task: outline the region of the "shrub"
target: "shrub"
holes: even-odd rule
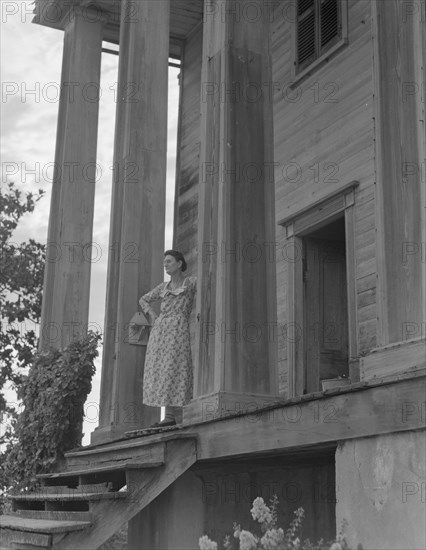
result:
[[[252,517],[260,524],[260,534],[254,534],[247,530],[241,529],[241,526],[234,523],[233,530],[233,537],[239,541],[239,550],[346,550],[347,546],[344,532],[346,527],[345,521],[336,539],[328,542],[321,540],[316,543],[312,543],[307,539],[302,541],[298,538],[297,534],[304,517],[304,508],[298,508],[294,513],[296,517],[292,521],[286,530],[277,526],[277,516],[278,500],[275,495],[271,501],[270,507],[266,505],[262,497],[257,497],[253,502],[251,513]],[[199,550],[218,550],[218,544],[210,539],[206,534],[199,538]],[[223,549],[230,550],[234,548],[230,537],[228,534],[223,541]]]

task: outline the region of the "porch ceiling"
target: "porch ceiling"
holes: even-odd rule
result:
[[[109,19],[105,27],[104,40],[115,44],[119,44],[119,25],[122,0],[68,0],[64,2],[60,0],[35,0],[34,18],[32,22],[42,25],[63,30],[69,19],[70,10],[75,6],[91,7],[107,14]],[[203,13],[204,0],[170,0],[170,57],[179,59],[181,44],[187,36],[202,19]]]

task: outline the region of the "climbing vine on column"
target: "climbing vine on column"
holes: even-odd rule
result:
[[[16,432],[17,442],[9,446],[5,463],[5,479],[14,489],[35,487],[37,474],[49,472],[60,466],[66,451],[81,445],[85,401],[91,390],[91,384],[95,369],[94,361],[98,354],[99,335],[90,331],[85,338],[71,343],[63,350],[52,350],[36,355],[29,373],[19,389],[19,396],[22,401],[23,409],[17,421]]]

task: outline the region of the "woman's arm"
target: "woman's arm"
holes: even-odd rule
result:
[[[153,309],[149,304],[156,301],[160,299],[160,294],[163,288],[164,284],[165,283],[161,283],[149,292],[142,296],[139,301],[140,306],[143,312],[149,319],[152,325],[155,321],[157,315]]]

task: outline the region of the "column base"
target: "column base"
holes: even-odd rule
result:
[[[133,429],[138,429],[131,426],[110,425],[105,427],[97,427],[91,434],[90,445],[96,445],[106,443],[125,438],[125,432],[130,431]]]
[[[149,423],[139,424],[132,423],[120,424],[111,424],[110,426],[98,427],[91,433],[90,445],[95,445],[107,443],[126,438],[126,433],[132,431],[141,430],[160,420],[160,414],[158,411],[158,415],[154,418],[150,419]]]
[[[239,414],[252,414],[260,409],[282,401],[282,396],[275,396],[258,394],[229,392],[219,391],[194,399],[187,405],[183,407],[183,426],[218,420]]]

